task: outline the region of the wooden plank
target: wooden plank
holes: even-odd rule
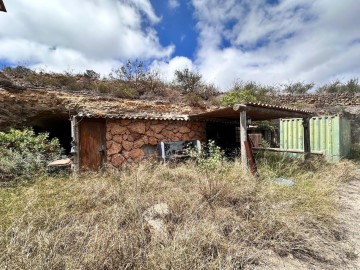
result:
[[[105,121],[102,119],[82,119],[79,124],[79,164],[81,170],[91,170],[95,171],[101,169],[104,163],[106,154],[105,151]]]
[[[303,154],[306,153],[302,150],[296,149],[291,149],[273,148],[269,148],[257,147],[253,147],[253,150],[266,151],[282,152],[297,153]],[[321,151],[311,151],[311,154],[323,155],[324,153]]]
[[[247,141],[244,143],[245,147],[247,156],[248,163],[250,168],[250,172],[255,176],[258,176],[257,168],[255,160],[253,155],[252,148],[250,145],[249,141]]]
[[[304,147],[305,159],[309,158],[311,152],[310,139],[310,127],[309,122],[310,118],[306,117],[308,118],[303,118],[304,134]]]
[[[246,148],[245,143],[247,140],[247,136],[246,111],[241,111],[240,114],[240,140],[241,156],[241,160],[243,169],[246,171],[248,170],[248,166],[246,152]]]

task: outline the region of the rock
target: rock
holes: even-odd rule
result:
[[[147,209],[142,215],[143,220],[145,224],[145,227],[148,228],[153,237],[164,240],[168,238],[169,234],[168,229],[166,225],[167,220],[171,214],[170,208],[169,208],[168,204],[164,203],[159,203]]]
[[[128,128],[131,133],[134,133],[145,134],[145,123],[143,122],[136,122],[132,123],[132,124],[128,126]]]
[[[120,135],[124,134],[127,130],[127,128],[122,126],[114,126],[111,130],[111,134],[114,135]]]
[[[120,135],[116,135],[114,136],[113,137],[113,141],[120,144],[122,143],[122,136]]]
[[[157,124],[155,125],[151,125],[150,128],[151,129],[156,133],[160,133],[165,127],[165,125],[161,124]]]
[[[157,145],[158,141],[155,137],[150,137],[149,140],[149,144],[153,145]]]
[[[116,167],[119,167],[125,160],[125,159],[121,154],[117,154],[113,156],[111,160],[111,164]]]
[[[111,132],[106,132],[106,140],[108,141],[112,139],[112,135]]]
[[[179,132],[182,133],[189,133],[190,131],[191,130],[187,127],[183,127],[185,126],[181,127],[180,126]]]
[[[140,139],[134,142],[134,148],[139,148],[145,144],[143,139]]]
[[[124,141],[122,144],[122,147],[127,151],[131,150],[133,146],[133,143],[128,141]]]
[[[134,160],[142,159],[144,156],[144,152],[140,149],[133,149],[133,150],[129,152],[129,156]]]
[[[110,156],[118,153],[122,150],[122,145],[118,143],[114,142],[112,142],[112,144],[110,148],[108,149],[107,154],[108,155]]]

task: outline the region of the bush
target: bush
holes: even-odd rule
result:
[[[231,90],[222,97],[221,102],[223,105],[228,106],[233,105],[238,103],[257,102],[261,102],[266,103],[271,101],[269,94],[275,90],[271,87],[267,86],[263,86],[254,82],[249,82],[245,83],[241,81],[237,81],[234,85]]]
[[[358,80],[358,78],[354,78],[347,81],[349,82],[343,83],[338,80],[332,82],[324,85],[320,87],[317,89],[317,93],[324,93],[322,94],[331,93],[349,93],[351,94],[360,93],[360,86]]]
[[[298,83],[293,83],[285,84],[284,87],[284,92],[289,94],[291,95],[296,94],[300,95],[305,94],[311,89],[313,88],[315,84],[313,83],[305,84],[307,83],[300,82],[296,82]]]
[[[33,130],[28,129],[20,130],[11,129],[8,133],[0,132],[0,153],[1,157],[0,162],[0,180],[12,180],[18,177],[26,177],[24,178],[32,177],[33,174],[42,173],[45,171],[47,163],[53,160],[61,158],[62,150],[59,142],[56,138],[50,140],[47,133],[41,133],[36,135]]]
[[[18,66],[14,67],[7,67],[3,68],[3,73],[5,73],[7,75],[12,76],[16,78],[23,78],[31,75],[35,73],[35,72],[28,68],[23,66]]]

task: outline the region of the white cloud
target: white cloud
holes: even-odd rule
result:
[[[66,2],[59,0],[46,1],[36,0],[31,1],[23,0],[8,1],[7,5],[8,13],[0,15],[0,58],[14,63],[25,62],[38,66],[45,66],[60,70],[70,67],[74,69],[93,68],[98,71],[109,72],[113,66],[119,63],[120,59],[137,58],[147,59],[156,58],[168,58],[174,50],[173,46],[163,47],[160,43],[153,25],[159,22],[160,18],[156,15],[149,0],[75,0]]]
[[[162,75],[162,79],[166,81],[172,81],[174,78],[174,74],[176,70],[182,70],[186,68],[190,70],[196,70],[196,68],[192,62],[192,60],[186,57],[181,56],[177,56],[168,61],[154,61],[151,66],[151,69],[157,71]]]
[[[168,0],[168,5],[170,9],[175,9],[180,6],[180,4],[178,0]]]
[[[278,5],[270,5],[264,0],[223,1],[217,0],[192,0],[198,21],[199,39],[199,46],[196,57],[195,62],[200,71],[208,81],[214,81],[224,89],[228,89],[236,78],[244,80],[253,80],[264,83],[273,84],[296,80],[305,81],[313,81],[320,84],[336,78],[345,80],[354,77],[358,77],[360,72],[360,63],[357,57],[360,53],[360,33],[358,29],[360,22],[360,7],[357,0],[347,0],[336,2],[324,0],[313,1],[309,0],[281,0]]]

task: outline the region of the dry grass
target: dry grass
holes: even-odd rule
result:
[[[324,263],[336,267],[343,263],[346,255],[344,249],[344,233],[336,220],[337,206],[334,192],[338,184],[353,177],[350,173],[354,170],[352,162],[344,162],[329,166],[317,161],[310,166],[296,162],[284,165],[270,160],[266,163],[262,162],[260,168],[262,179],[256,179],[242,174],[241,167],[237,162],[226,164],[220,170],[206,175],[190,164],[171,166],[144,164],[130,171],[112,175],[102,174],[88,174],[63,178],[40,177],[34,183],[0,189],[0,231],[0,269],[197,269],[238,269],[249,268],[266,262],[266,255],[269,250],[281,256],[292,255],[298,259],[317,264]],[[169,238],[156,238],[147,231],[142,221],[142,214],[148,207],[161,202],[168,203],[172,213],[166,221]],[[265,181],[274,176],[290,176],[296,183],[294,187],[281,186]]]

